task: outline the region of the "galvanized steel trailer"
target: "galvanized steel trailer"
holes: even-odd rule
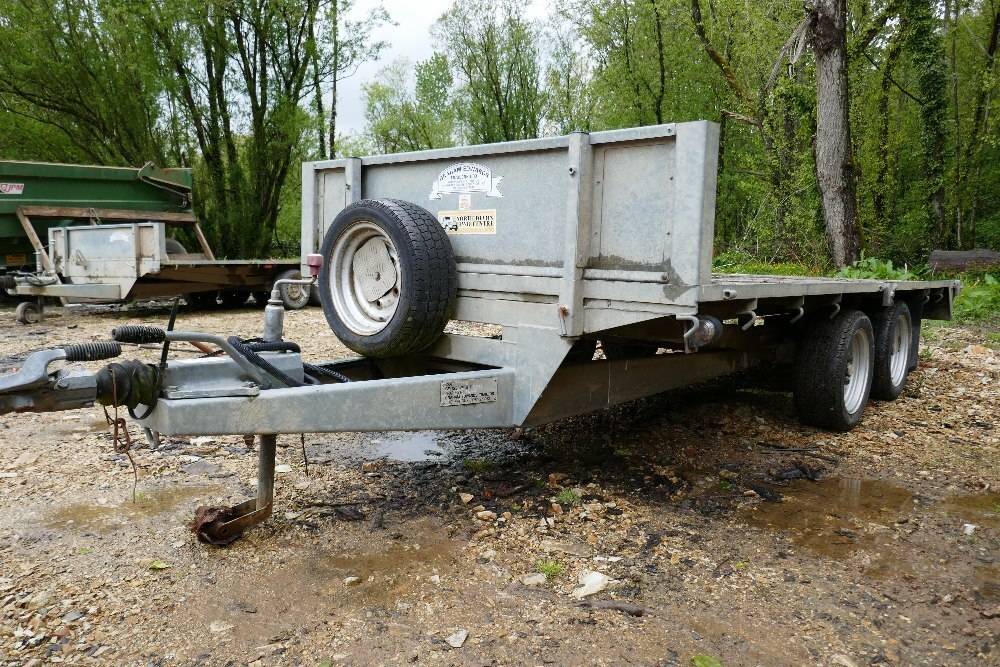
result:
[[[859,421],[870,396],[888,401],[898,396],[916,363],[920,321],[950,318],[956,281],[889,281],[711,274],[718,139],[715,123],[694,122],[489,145],[303,164],[302,273],[313,272],[330,328],[360,357],[314,365],[304,364],[298,346],[282,341],[280,303],[273,298],[265,314],[263,343],[139,327],[120,327],[113,336],[120,342],[196,341],[222,346],[228,356],[161,363],[159,368],[106,369],[102,375],[36,371],[30,391],[24,380],[0,379],[0,410],[66,409],[97,400],[134,407],[148,435],[261,435],[259,498],[203,520],[199,534],[210,541],[227,539],[270,513],[275,435],[285,433],[484,428],[538,425],[771,362],[794,364],[796,409],[804,423],[845,431]],[[491,337],[442,333],[450,318],[493,326]],[[60,400],[59,387],[79,391]]]

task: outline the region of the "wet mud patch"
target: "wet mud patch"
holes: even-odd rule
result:
[[[80,531],[90,530],[108,532],[142,520],[155,518],[160,522],[162,516],[172,512],[191,517],[196,506],[212,496],[222,492],[221,487],[206,485],[186,486],[176,486],[150,491],[138,491],[135,503],[128,499],[118,504],[78,503],[57,508],[43,518],[43,524],[46,528]]]
[[[253,563],[261,558],[249,557],[242,544],[217,553],[218,567],[201,579],[197,596],[175,610],[178,624],[189,628],[190,650],[201,651],[225,647],[225,651],[248,650],[320,626],[345,624],[356,618],[405,615],[432,591],[447,591],[449,583],[458,589],[462,543],[447,537],[440,521],[420,519],[395,525],[395,531],[372,533],[364,524],[342,529],[335,539],[314,544],[314,548],[294,550],[295,556],[267,565]]]
[[[989,533],[1000,525],[1000,514],[996,510],[997,494],[986,493],[963,495],[936,501],[883,481],[831,477],[817,482],[797,481],[782,489],[784,500],[779,503],[761,503],[742,507],[734,515],[738,522],[786,537],[805,554],[817,558],[847,563],[857,569],[859,579],[899,586],[920,580],[925,586],[951,592],[940,596],[952,599],[961,596],[978,605],[1000,603],[1000,567],[989,553],[996,539]],[[956,558],[955,546],[968,553],[971,558]]]
[[[744,507],[737,512],[737,520],[755,527],[786,534],[793,543],[814,555],[842,560],[861,548],[871,549],[878,546],[886,539],[887,525],[911,515],[915,498],[910,492],[885,482],[874,480],[846,479],[831,477],[815,482],[797,481],[782,489],[785,500],[779,503],[762,503]]]
[[[1000,528],[1000,493],[976,493],[956,496],[947,500],[944,504],[944,510],[948,515],[967,522],[993,528]]]

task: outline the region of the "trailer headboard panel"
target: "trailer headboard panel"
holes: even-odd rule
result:
[[[302,255],[318,251],[329,224],[345,206],[360,199],[394,198],[413,202],[429,210],[449,233],[459,267],[460,311],[481,318],[494,311],[493,321],[503,324],[529,323],[552,326],[552,315],[527,315],[540,309],[525,306],[511,323],[507,309],[460,302],[472,298],[543,304],[559,303],[569,314],[569,336],[592,330],[582,313],[591,310],[644,310],[658,315],[690,309],[695,303],[698,285],[710,282],[718,138],[716,125],[702,121],[513,142],[304,164]],[[608,291],[610,281],[636,283],[627,295]]]

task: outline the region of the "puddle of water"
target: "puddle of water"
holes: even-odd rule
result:
[[[878,535],[866,529],[869,523],[890,524],[911,510],[913,495],[908,491],[884,482],[873,480],[827,478],[817,482],[802,481],[792,484],[789,489],[782,489],[786,499],[780,503],[763,503],[739,510],[738,518],[749,525],[777,532],[787,532],[794,544],[814,554],[837,559],[845,558],[861,546],[871,547],[878,543]]]
[[[1000,493],[978,493],[954,497],[945,502],[945,510],[948,514],[974,524],[995,527],[1000,527]]]
[[[441,433],[433,431],[419,431],[417,432],[401,432],[382,434],[368,443],[358,452],[368,459],[386,458],[395,461],[410,462],[446,460],[449,456],[449,443],[443,439]]]
[[[1000,603],[1000,567],[993,565],[986,565],[973,568],[973,573],[972,582],[974,591],[987,603]]]
[[[50,514],[45,523],[45,527],[52,528],[82,530],[99,530],[106,531],[134,522],[139,519],[159,516],[186,504],[191,505],[192,514],[198,500],[220,492],[220,488],[216,486],[200,485],[196,486],[178,486],[147,492],[138,492],[137,502],[132,503],[130,498],[119,505],[103,505],[82,503],[61,507]]]
[[[105,418],[93,420],[67,420],[67,422],[56,427],[60,432],[69,433],[100,433],[109,431],[109,427]]]

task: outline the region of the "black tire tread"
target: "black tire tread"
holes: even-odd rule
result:
[[[851,339],[860,321],[867,321],[867,316],[860,311],[850,310],[843,312],[832,320],[825,318],[818,320],[800,341],[796,353],[794,399],[795,408],[801,422],[810,425],[838,431],[846,431],[855,426],[868,401],[863,402],[854,420],[845,415],[843,408],[843,374],[839,370],[849,351]],[[869,322],[869,334],[873,333]]]
[[[339,319],[332,306],[327,307],[325,296],[320,299],[324,304],[324,312],[331,327],[345,345],[354,351],[369,357],[380,358],[399,356],[425,349],[439,337],[454,312],[457,289],[457,269],[451,244],[439,222],[425,209],[409,202],[392,199],[358,201],[345,208],[338,217],[349,214],[357,208],[382,208],[388,216],[398,221],[408,247],[406,253],[414,259],[406,268],[404,288],[409,288],[409,310],[398,325],[390,324],[392,332],[382,341],[367,340],[363,337],[341,335]],[[329,289],[328,262],[336,228],[332,225],[323,246],[323,255],[327,259],[320,282],[322,291]]]
[[[911,360],[907,358],[907,371],[900,386],[894,386],[891,379],[891,349],[895,322],[903,310],[909,315],[909,309],[906,303],[902,301],[897,301],[893,305],[880,309],[871,319],[874,332],[874,369],[871,396],[880,400],[891,401],[896,399],[904,390],[909,372]],[[909,319],[912,333],[912,315]],[[908,353],[912,353],[912,344]]]

